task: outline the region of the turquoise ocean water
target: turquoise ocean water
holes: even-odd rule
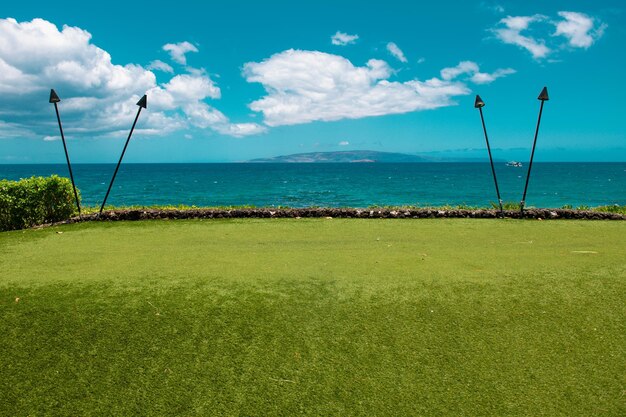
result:
[[[114,205],[177,205],[216,206],[249,205],[260,207],[282,206],[299,207],[313,206],[336,207],[352,207],[416,205],[459,205],[486,206],[497,200],[489,163],[388,163],[316,164],[267,164],[233,163],[229,164],[122,164],[107,203]],[[583,205],[593,206],[615,204],[626,205],[626,163],[534,163],[526,201],[527,206],[546,207],[578,206]],[[76,183],[82,194],[83,206],[100,206],[115,167],[115,164],[77,164],[73,166]],[[520,202],[528,167],[509,167],[500,162],[495,165],[503,201]],[[16,180],[34,175],[56,174],[69,177],[67,166],[63,164],[0,165],[0,178]]]

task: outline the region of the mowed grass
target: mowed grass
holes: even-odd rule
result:
[[[222,415],[279,416],[308,415],[330,416],[481,415],[571,416],[626,415],[626,222],[471,220],[250,219],[95,223],[0,233],[0,416],[217,416]]]

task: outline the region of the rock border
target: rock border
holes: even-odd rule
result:
[[[232,219],[255,218],[350,218],[373,219],[416,219],[439,218],[458,218],[491,219],[500,217],[499,210],[489,209],[453,209],[419,208],[415,209],[389,208],[360,209],[356,208],[283,208],[225,209],[207,209],[164,210],[154,209],[138,209],[108,210],[103,212],[101,216],[90,214],[72,218],[66,221],[42,226],[75,223],[90,221],[124,221],[170,219]],[[587,220],[626,220],[626,215],[614,213],[563,209],[526,209],[523,214],[516,210],[505,210],[504,218],[517,219],[555,220],[560,219]]]

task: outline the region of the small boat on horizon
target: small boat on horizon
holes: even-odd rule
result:
[[[522,163],[517,161],[510,161],[506,163],[506,166],[515,167],[522,167]]]

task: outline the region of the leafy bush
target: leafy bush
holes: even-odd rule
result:
[[[520,203],[516,202],[507,201],[503,201],[502,204],[504,210],[520,210]],[[491,202],[491,207],[495,209],[499,209],[499,204],[494,202]]]
[[[626,205],[622,205],[614,204],[615,205],[610,205],[597,207],[593,209],[594,211],[603,212],[622,214],[626,215]]]
[[[69,179],[54,175],[50,177],[32,177],[18,181],[0,180],[0,230],[10,230],[19,229],[45,223],[65,220],[77,213],[75,200],[71,183]]]

